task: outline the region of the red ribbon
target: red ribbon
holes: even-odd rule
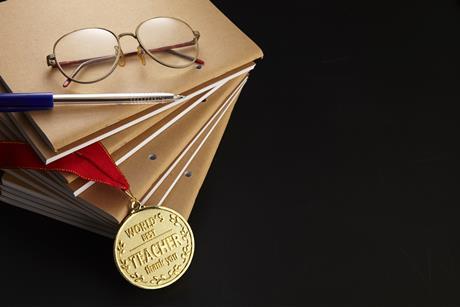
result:
[[[19,168],[66,172],[74,174],[88,181],[93,181],[109,185],[124,190],[128,190],[130,185],[102,144],[96,143],[79,150],[47,165],[42,162],[29,144],[13,141],[0,141],[0,168],[9,169],[15,169]]]

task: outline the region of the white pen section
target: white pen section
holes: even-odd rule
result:
[[[78,150],[97,142],[126,129],[141,122],[158,114],[164,111],[174,107],[192,98],[208,91],[214,88],[214,87],[221,86],[230,80],[233,79],[254,69],[255,65],[246,68],[226,77],[219,81],[202,88],[184,97],[162,107],[125,124],[118,127],[110,131],[69,149],[62,152],[50,158],[46,159],[45,164],[48,164],[59,159],[68,155]]]
[[[185,96],[168,93],[104,93],[102,94],[54,94],[53,97],[54,105],[67,105],[71,104],[91,105],[113,105],[136,104],[156,104],[169,103],[175,100],[186,98]]]

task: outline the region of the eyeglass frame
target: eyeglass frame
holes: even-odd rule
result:
[[[186,22],[180,18],[167,16],[158,16],[156,17],[150,18],[143,21],[137,26],[134,33],[130,32],[124,32],[117,35],[112,31],[108,29],[100,27],[90,27],[77,29],[63,35],[57,39],[53,46],[53,53],[46,56],[47,65],[56,68],[67,78],[63,85],[65,87],[69,85],[71,81],[82,84],[90,84],[98,82],[110,76],[118,65],[122,67],[125,65],[124,57],[128,55],[133,55],[136,51],[125,54],[124,53],[121,47],[120,39],[125,36],[130,36],[136,39],[139,44],[137,54],[138,56],[143,57],[140,53],[139,47],[153,59],[160,64],[172,68],[185,68],[197,63],[197,68],[200,69],[205,63],[204,61],[198,58],[199,54],[199,46],[198,42],[201,35],[199,31],[195,30]],[[105,75],[95,80],[89,81],[81,81],[67,75],[61,66],[60,62],[56,58],[56,47],[60,41],[69,35],[82,30],[87,30],[89,29],[97,29],[106,31],[113,35],[117,43],[116,47],[117,51],[114,62],[109,72]],[[196,45],[197,52],[195,56],[189,64],[183,66],[167,64],[158,59],[152,55],[149,49],[145,48],[141,40],[138,35],[138,31],[143,24],[149,21],[158,18],[167,18],[176,20],[183,23],[190,29],[194,36],[193,39],[193,45]],[[145,65],[145,59],[141,58],[142,65]],[[181,55],[175,54],[184,57],[190,57],[187,55]],[[82,61],[81,59],[76,61]]]

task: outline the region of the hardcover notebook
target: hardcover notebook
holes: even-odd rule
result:
[[[233,106],[244,83],[245,79],[231,86],[207,99],[217,106],[212,110],[212,116],[206,120],[206,124],[198,128],[193,135],[184,132],[183,126],[192,123],[193,117],[185,119],[182,125],[175,126],[147,145],[144,151],[134,155],[126,161],[126,166],[121,168],[131,184],[134,193],[142,197],[141,200],[146,204],[151,204],[159,198],[164,206],[173,208],[187,218],[190,213],[197,194],[206,174],[230,116]],[[46,173],[30,170],[5,170],[0,187],[1,192],[0,200],[13,205],[33,211],[106,236],[112,237],[118,228],[118,223],[128,214],[127,199],[123,192],[99,183],[92,186],[79,197],[71,195],[72,189]],[[174,146],[175,140],[180,138],[186,145],[180,151]],[[155,148],[156,160],[151,160],[149,154]],[[5,139],[4,130],[0,128],[0,137]],[[185,198],[179,202],[171,200]]]
[[[70,93],[89,92],[93,93],[116,92],[169,92],[186,95],[185,101],[208,90],[231,77],[254,60],[262,57],[262,53],[258,47],[214,6],[208,0],[141,0],[134,2],[123,0],[104,0],[100,1],[82,0],[61,1],[57,0],[37,1],[26,0],[24,1],[8,1],[0,4],[0,42],[16,42],[1,45],[0,54],[0,75],[8,87],[14,92],[48,91],[58,93]],[[205,60],[205,64],[198,70],[194,66],[184,69],[172,69],[159,64],[148,57],[145,67],[135,58],[128,58],[125,67],[116,69],[108,78],[93,84],[80,84],[74,83],[66,89],[62,88],[63,76],[59,71],[46,66],[45,56],[52,52],[53,43],[61,36],[73,30],[88,27],[100,27],[109,29],[115,33],[132,32],[140,22],[156,16],[174,16],[184,20],[200,32],[199,47],[199,57]],[[24,115],[35,129],[35,133],[30,129],[20,129],[34,146],[44,161],[50,162],[94,142],[99,141],[161,112],[168,110],[173,106],[139,106],[120,106],[116,108],[95,106],[86,108],[72,107],[58,108],[48,112],[31,112]],[[130,38],[123,38],[121,43],[126,53],[136,49],[137,41]],[[34,48],[29,47],[33,41]]]
[[[0,74],[4,92],[104,93],[117,92],[170,92],[184,95],[184,98],[170,104],[150,106],[140,105],[118,106],[61,106],[49,111],[0,114],[0,140],[15,140],[29,143],[44,163],[48,164],[96,142],[101,143],[129,182],[133,193],[143,204],[168,206],[188,218],[239,95],[255,65],[254,61],[262,57],[261,50],[208,0],[140,0],[135,2],[124,0],[103,0],[99,1],[79,0],[60,1],[56,0],[39,1],[24,0],[0,2]],[[136,58],[127,59],[125,67],[118,67],[108,78],[93,84],[72,83],[67,89],[62,87],[63,75],[57,70],[46,66],[45,56],[51,53],[54,42],[65,33],[85,27],[100,27],[109,29],[115,33],[132,32],[141,21],[158,16],[173,16],[184,20],[200,32],[199,57],[206,62],[200,69],[194,66],[181,69],[168,68],[147,57],[145,67]],[[0,201],[44,215],[108,237],[114,236],[121,222],[128,213],[129,198],[121,191],[109,186],[85,180],[69,173],[23,169],[6,169],[1,177]],[[128,36],[120,41],[125,53],[136,50],[137,42]]]

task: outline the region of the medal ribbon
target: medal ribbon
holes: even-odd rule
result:
[[[86,180],[93,181],[108,185],[124,190],[129,190],[129,183],[106,150],[104,146],[98,142],[77,151],[47,165],[42,162],[30,145],[22,142],[12,141],[0,141],[0,168],[7,169],[15,169],[19,168],[72,173]]]

